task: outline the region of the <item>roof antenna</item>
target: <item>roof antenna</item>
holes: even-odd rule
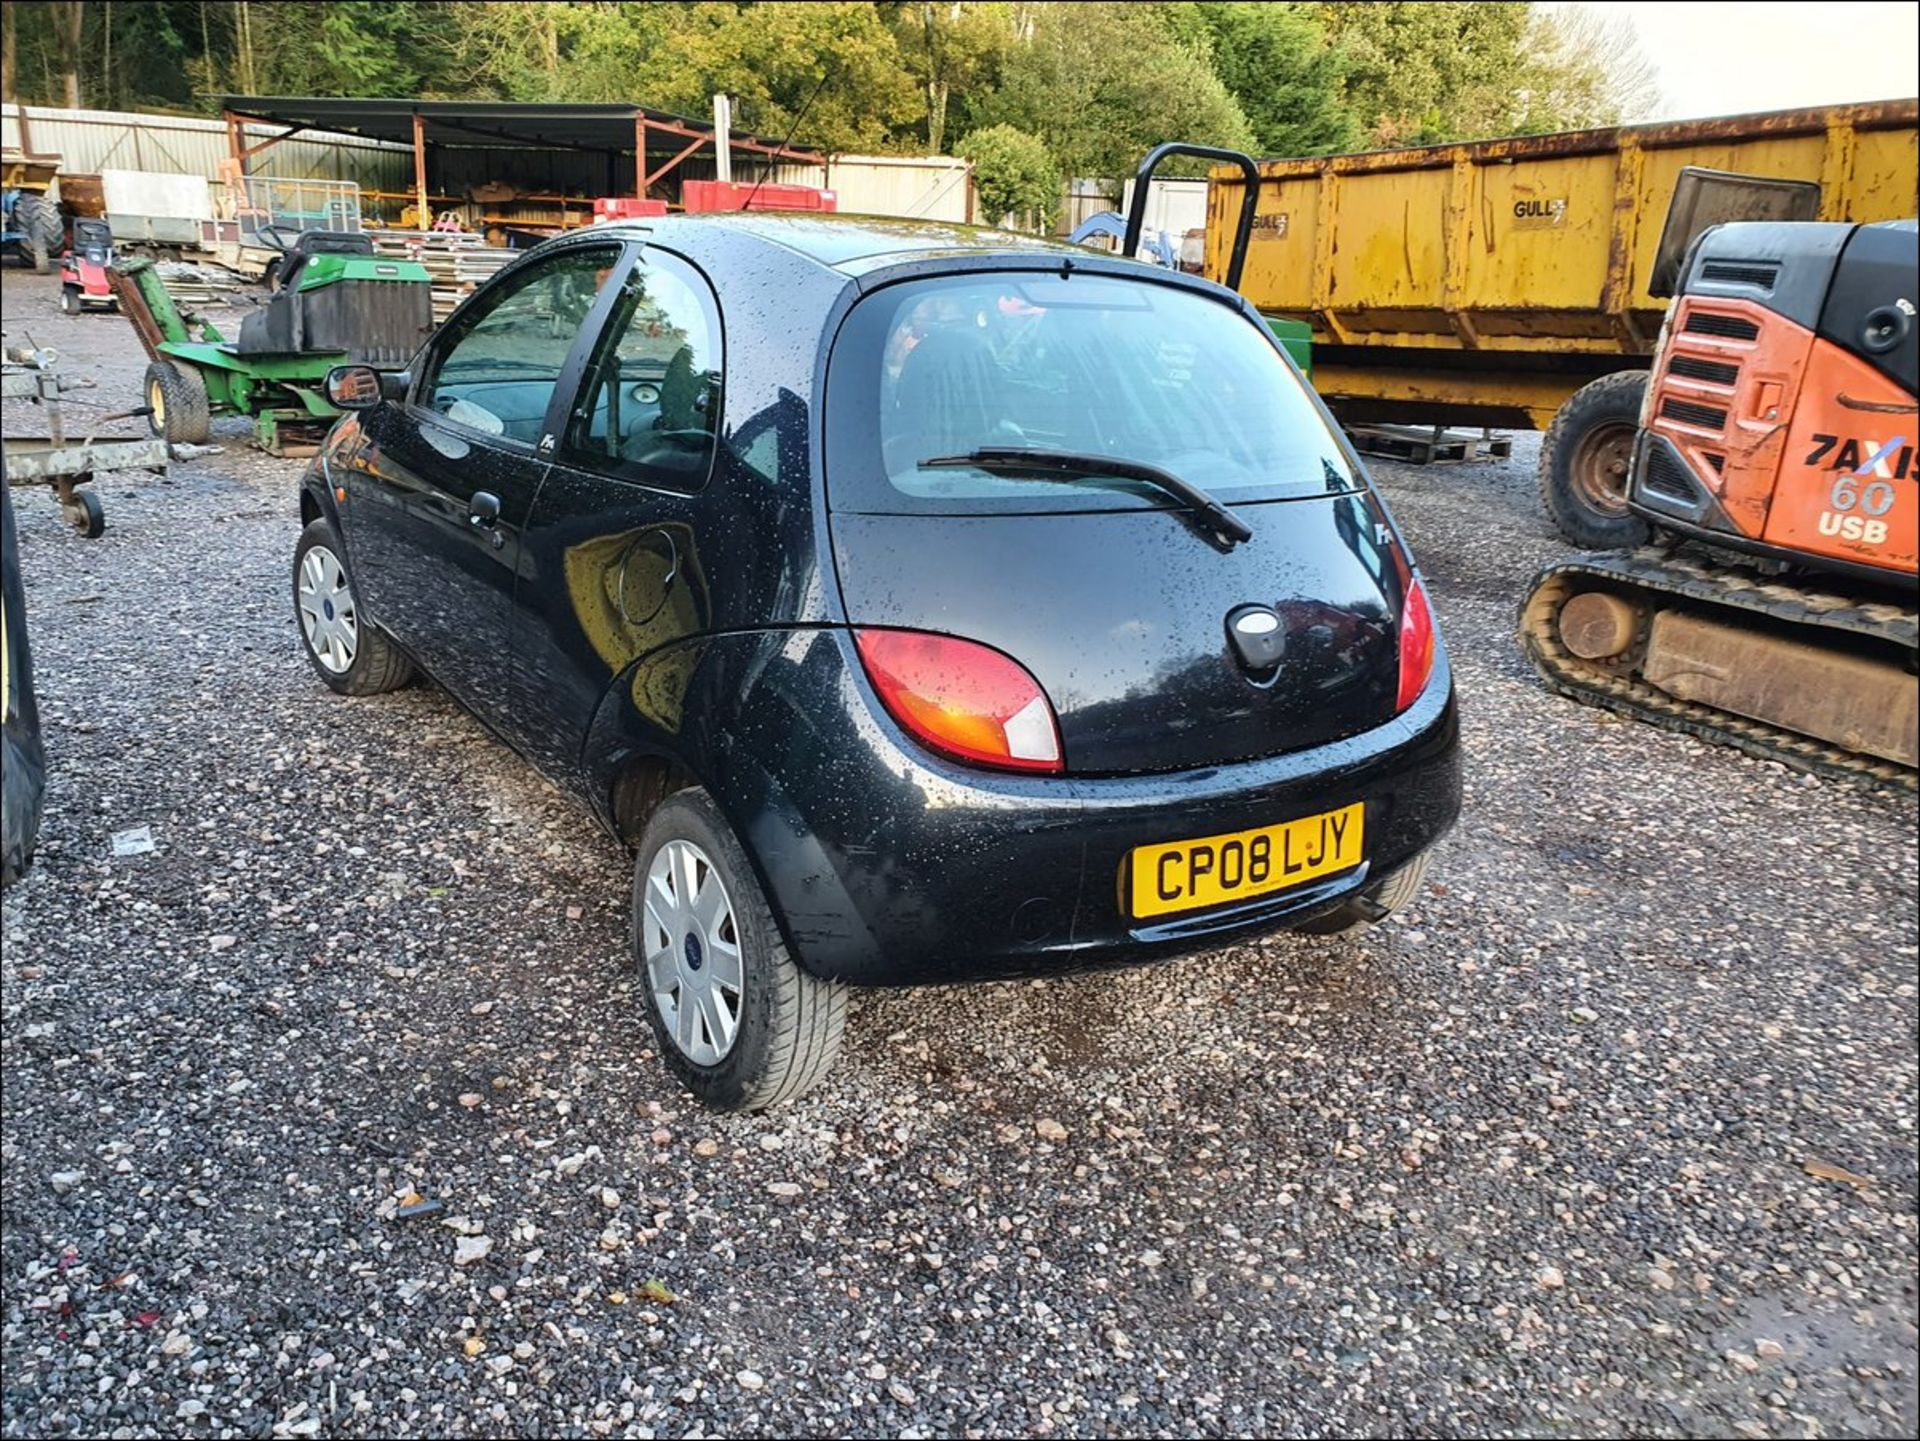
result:
[[[760,188],[764,184],[773,164],[784,153],[798,131],[808,111],[834,70],[833,57],[829,57],[829,62],[824,69],[821,77],[796,115],[787,135],[771,157],[765,162],[761,176],[757,179],[741,208],[743,213],[749,210]]]

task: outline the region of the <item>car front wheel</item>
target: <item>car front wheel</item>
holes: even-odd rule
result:
[[[720,1110],[757,1111],[806,1092],[828,1072],[839,1050],[846,1008],[846,987],[805,973],[789,954],[745,854],[708,794],[695,788],[666,799],[648,822],[635,863],[632,940],[639,987],[661,1053],[679,1080],[707,1105]]]
[[[338,694],[358,696],[377,694],[399,688],[411,678],[411,664],[386,635],[362,615],[344,559],[344,550],[328,520],[317,518],[304,527],[296,547],[293,569],[293,602],[304,650],[319,677]]]

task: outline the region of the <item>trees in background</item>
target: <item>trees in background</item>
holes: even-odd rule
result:
[[[1329,40],[1344,69],[1344,97],[1369,146],[1415,145],[1498,135],[1542,133],[1610,124],[1644,115],[1659,99],[1652,63],[1639,50],[1626,23],[1577,6],[1546,12],[1533,5],[1385,2],[1322,5]]]
[[[1522,108],[1513,115],[1514,133],[1547,133],[1558,129],[1600,126],[1648,114],[1661,100],[1656,66],[1638,47],[1631,26],[1622,18],[1591,9],[1576,7],[1550,13],[1535,11],[1529,20],[1522,77]]]
[[[1346,95],[1347,60],[1335,45],[1321,5],[1259,0],[1202,3],[1167,7],[1169,23],[1192,44],[1203,47],[1212,68],[1247,119],[1258,152],[1265,155],[1306,155],[1341,152],[1355,147],[1362,139],[1362,125]]]
[[[1622,26],[1576,7],[1459,3],[1303,3],[1275,0],[1122,3],[1118,0],[832,0],[812,4],[521,0],[7,0],[7,96],[35,103],[214,111],[224,93],[633,101],[700,117],[717,90],[733,95],[738,126],[833,151],[964,151],[971,136],[982,180],[1024,196],[1037,169],[1095,177],[1123,176],[1152,144],[1177,138],[1285,155],[1543,131],[1635,119],[1657,100],[1651,67]]]
[[[1043,141],[1037,136],[1002,123],[970,131],[955,147],[957,155],[974,163],[975,184],[982,215],[988,223],[999,223],[1008,216],[1025,217],[1047,224],[1059,206],[1063,176]]]
[[[966,113],[973,125],[1009,125],[1040,137],[1067,175],[1101,177],[1127,173],[1148,148],[1170,138],[1243,149],[1254,142],[1246,115],[1211,68],[1205,46],[1185,42],[1167,20],[1184,6],[1121,3],[1064,3],[1027,5],[1023,32],[1013,35],[992,85],[967,98]]]
[[[1323,6],[1330,38],[1344,62],[1344,99],[1371,146],[1417,145],[1467,137],[1507,133],[1504,124],[1510,104],[1510,84],[1521,65],[1530,7],[1440,0],[1436,3],[1405,3],[1401,0]]]
[[[921,0],[917,2],[879,5],[895,35],[901,59],[924,97],[925,122],[922,128],[927,153],[945,153],[956,96],[962,101],[982,90],[997,74],[1016,38],[1011,6],[1004,3],[955,3],[951,0]]]

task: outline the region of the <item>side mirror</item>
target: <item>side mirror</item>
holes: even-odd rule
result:
[[[350,364],[332,367],[326,375],[325,390],[329,402],[338,409],[345,411],[359,411],[371,409],[381,403],[383,396],[380,375],[372,366]]]

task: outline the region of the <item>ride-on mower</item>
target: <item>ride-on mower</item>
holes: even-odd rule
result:
[[[369,236],[310,230],[290,250],[279,276],[279,291],[241,322],[237,337],[229,341],[213,324],[176,306],[151,261],[131,259],[112,268],[115,289],[150,358],[144,387],[151,427],[172,444],[205,442],[213,414],[231,412],[256,417],[258,445],[273,455],[310,454],[339,412],[326,398],[324,382],[331,367],[352,362],[388,369],[405,366],[433,328],[429,273],[417,262],[375,256]]]
[[[61,263],[62,310],[69,315],[78,315],[89,309],[117,310],[118,302],[109,279],[108,270],[114,259],[112,234],[106,220],[77,217],[72,224],[72,243]]]

